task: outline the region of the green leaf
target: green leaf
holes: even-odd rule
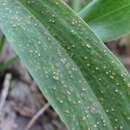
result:
[[[78,12],[80,10],[81,2],[80,0],[72,0],[72,8],[76,11]]]
[[[40,88],[51,104],[59,114],[70,130],[76,130],[122,130],[120,129],[129,130],[130,128],[130,78],[128,73],[124,67],[120,62],[105,46],[101,40],[99,40],[86,23],[79,17],[65,4],[59,0],[36,0],[38,1],[30,0],[0,0],[0,27],[3,31],[17,53],[26,65],[28,69],[38,84]]]
[[[13,65],[18,61],[18,57],[16,56],[12,58],[5,63],[1,63],[0,66],[0,73],[2,73],[7,69],[11,67]]]
[[[90,1],[91,3],[91,0],[68,0],[67,4],[68,3],[69,4],[71,8],[72,8],[76,11],[79,12],[81,9],[89,4]],[[63,0],[66,1],[67,1],[67,0]]]
[[[5,36],[3,35],[0,39],[0,54],[2,54],[4,48],[5,40]]]
[[[79,12],[79,14],[82,18],[86,19],[85,20],[96,33],[102,40],[107,41],[114,40],[122,36],[123,35],[128,34],[130,31],[130,0],[95,0],[92,2]]]

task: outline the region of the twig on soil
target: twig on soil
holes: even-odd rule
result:
[[[25,128],[25,130],[29,130],[35,123],[42,114],[48,109],[49,105],[48,103],[44,105],[43,108],[40,109],[33,117],[29,122]]]
[[[1,94],[0,105],[0,114],[2,110],[6,101],[7,96],[8,94],[10,83],[10,82],[12,75],[8,73],[7,75],[6,73],[5,79],[3,85],[3,89]]]

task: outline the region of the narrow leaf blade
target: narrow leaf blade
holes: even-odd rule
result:
[[[5,42],[5,38],[4,34],[1,38],[0,36],[0,54],[2,54],[4,47]]]
[[[0,21],[0,25],[2,29],[5,33],[8,38],[21,58],[26,64],[28,68],[37,82],[41,87],[47,97],[54,107],[71,129],[85,130],[89,128],[96,130],[100,129],[105,130],[114,130],[115,128],[119,129],[122,128],[126,130],[129,130],[130,126],[130,119],[129,121],[130,113],[130,91],[129,86],[130,78],[127,71],[124,67],[118,60],[104,45],[95,35],[90,29],[84,21],[77,16],[68,7],[68,6],[58,0],[54,1],[50,0],[38,0],[35,2],[32,0],[27,1],[25,0],[7,0],[3,0],[4,7],[1,2],[0,14],[1,18]],[[74,64],[74,67],[76,63],[76,69],[77,71],[73,73],[71,69]],[[83,91],[86,91],[85,95],[81,95]],[[63,104],[60,100],[63,95]],[[75,105],[74,100],[80,105]],[[89,112],[89,116],[86,115],[86,111]],[[11,9],[11,14],[8,13],[9,9]],[[56,70],[60,70],[60,77],[59,74]],[[64,62],[64,57],[68,61]],[[64,84],[67,88],[63,88]],[[73,93],[69,94],[71,90]],[[99,100],[97,102],[96,96]],[[8,18],[5,22],[3,21]],[[106,114],[109,116],[107,118]],[[57,53],[57,49],[59,50]],[[104,113],[105,109],[106,113]],[[102,106],[104,109],[103,111]]]
[[[130,0],[96,0],[92,2],[79,12],[79,14],[81,17],[85,19],[85,20],[96,33],[102,40],[107,41],[114,40],[121,37],[121,36],[129,33],[130,31]]]
[[[60,45],[56,39],[50,35],[50,34],[40,22],[30,13],[16,0],[0,0],[0,5],[2,5],[0,9],[0,26],[17,53],[26,65],[28,69],[31,73],[35,80],[36,80],[42,91],[48,99],[51,104],[56,110],[60,115],[70,129],[74,129],[83,130],[88,129],[94,127],[93,125],[100,121],[99,127],[108,129],[112,130],[109,120],[105,112],[91,89],[78,68],[66,52]],[[103,124],[103,120],[107,121],[105,122],[105,128]]]

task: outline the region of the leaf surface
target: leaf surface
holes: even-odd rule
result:
[[[104,45],[101,40],[99,40],[86,23],[79,17],[65,4],[59,0],[36,0],[38,1],[30,0],[0,0],[0,27],[3,31],[17,53],[26,65],[28,69],[40,87],[45,96],[46,96],[51,104],[59,114],[70,130],[84,130],[88,129],[97,130],[121,130],[119,129],[129,130],[130,126],[130,90],[129,86],[130,78],[127,71],[119,61]]]
[[[96,33],[102,40],[107,41],[114,40],[121,37],[121,36],[129,33],[130,31],[130,0],[95,0],[91,2],[90,3],[90,4],[85,7],[79,13],[80,16],[85,19],[85,20]]]

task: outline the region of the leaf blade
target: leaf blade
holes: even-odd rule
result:
[[[129,17],[130,13],[130,1],[128,0],[119,1],[107,0],[105,2],[102,0],[97,0],[92,2],[82,10],[79,13],[80,16],[84,18],[87,23],[89,24],[96,33],[102,40],[107,41],[114,40],[121,37],[121,36],[129,33],[130,31],[130,27],[129,25],[130,21]]]
[[[77,13],[80,9],[81,4],[80,6],[81,2],[80,0],[72,0],[72,7]]]
[[[69,108],[74,115],[73,110],[77,111],[75,116],[79,119],[78,123],[75,127],[80,130],[86,130],[87,128],[109,130],[113,130],[115,126],[119,129],[122,127],[126,130],[129,129],[130,122],[127,118],[129,117],[129,91],[128,84],[130,80],[128,73],[122,65],[95,35],[86,24],[84,21],[77,16],[65,5],[58,0],[57,1],[45,0],[39,0],[35,3],[22,0],[19,0],[21,7],[23,6],[26,11],[22,14],[22,18],[28,12],[29,14],[33,14],[33,17],[25,18],[23,19],[25,20],[22,25],[17,25],[16,29],[20,26],[20,30],[15,30],[18,32],[17,33],[13,30],[14,34],[18,34],[21,31],[27,34],[27,26],[29,21],[32,22],[31,19],[36,20],[31,26],[28,31],[31,33],[31,37],[27,35],[26,37],[29,39],[35,38],[37,40],[33,40],[33,47],[29,46],[31,45],[30,41],[26,42],[29,43],[28,47],[25,43],[25,47],[19,48],[15,40],[18,38],[14,35],[10,36],[10,34],[8,31],[9,27],[13,29],[11,25],[5,22],[0,22],[4,26],[2,30],[6,30],[6,36],[8,32],[8,37],[11,42],[16,44],[12,44],[17,52],[28,66],[28,68],[35,68],[35,65],[40,62],[39,60],[45,64],[48,60],[50,61],[48,55],[51,54],[52,57],[55,62],[59,63],[59,60],[55,61],[59,56],[53,57],[56,51],[52,50],[48,51],[51,53],[46,52],[46,53],[42,51],[48,46],[44,43],[52,44],[51,41],[48,42],[49,39],[59,44],[54,45],[52,48],[55,48],[55,46],[61,46],[66,50],[60,51],[66,56],[66,51],[73,61],[71,61],[69,57],[67,63],[74,61],[80,70],[78,72],[82,72],[83,75],[77,76],[82,79],[84,75],[86,80],[85,85],[81,85],[81,83],[85,81],[81,79],[80,84],[74,74],[75,80],[71,80],[70,84],[75,81],[80,87],[79,88],[83,86],[88,89],[89,84],[93,90],[89,89],[90,96],[84,97],[86,99],[82,99],[79,95],[79,91],[74,86],[78,85],[73,84],[73,88],[71,84],[69,89],[74,89],[74,96],[77,102],[80,98],[82,101],[82,105],[77,107],[69,104]],[[85,115],[85,110],[83,111],[81,110],[87,108],[88,104],[88,98],[92,104],[92,99],[95,99],[97,101],[93,93],[94,92],[98,98],[104,109],[107,113],[108,117],[105,116],[106,120],[109,120],[104,123],[100,123],[100,125],[95,128],[97,121],[94,115],[90,115],[91,118],[88,118],[84,121],[88,123],[81,122],[81,118]],[[62,114],[63,114],[62,106],[59,107],[59,103],[57,103],[53,98],[57,96],[51,91],[49,94],[49,99],[55,108]],[[44,56],[46,62],[43,62],[43,58],[39,59],[37,54],[37,57],[33,56],[34,57],[30,59],[35,59],[39,61],[35,62],[33,60],[29,61],[30,54],[28,54],[27,47],[30,51],[29,47],[36,53],[36,52],[40,52],[40,55]],[[41,79],[45,79],[41,73],[41,69],[36,71],[30,69],[31,72],[40,85],[44,83],[38,80],[39,76],[42,76]],[[64,115],[62,115],[67,124],[72,125],[71,128],[75,125],[75,121],[69,118]],[[97,109],[101,115],[106,115],[103,110],[101,114],[102,108],[97,102]],[[44,47],[40,47],[36,44],[41,38],[44,45]],[[20,36],[21,41],[20,45],[24,44],[23,43],[24,37],[22,38],[23,33],[21,33]],[[17,23],[16,19],[21,14],[13,14],[17,16],[13,23]],[[43,33],[43,30],[49,31],[49,34]],[[11,16],[6,13],[8,16],[9,22],[10,22]],[[67,77],[69,77],[67,81],[71,79],[70,75],[68,73]],[[5,11],[6,8],[2,8],[0,12]],[[35,48],[40,50],[35,52],[34,50]],[[42,26],[42,30],[41,27],[37,26],[37,24]],[[46,85],[50,86],[49,81]],[[115,122],[115,119],[118,119],[118,122]],[[10,9],[14,9],[17,7],[13,6],[14,7]],[[35,31],[31,31],[32,27]],[[66,73],[65,69],[63,73],[67,74]],[[111,127],[109,119],[111,120]],[[11,6],[11,2],[10,4],[7,6]],[[36,31],[36,34],[32,33]],[[40,37],[34,35],[40,35]],[[77,113],[83,113],[80,115]],[[67,92],[65,97],[67,97]],[[93,97],[91,100],[91,95]],[[16,11],[12,11],[15,13]],[[50,62],[50,66],[52,63]],[[113,100],[113,102],[110,101]],[[98,109],[101,108],[101,110]]]
[[[6,6],[1,7],[0,12],[5,14],[0,21],[0,25],[2,29],[5,33],[9,40],[12,44],[17,53],[26,64],[31,73],[40,86],[41,86],[41,89],[48,98],[51,103],[55,108],[64,120],[69,128],[74,129],[85,129],[93,127],[91,124],[96,123],[96,120],[102,121],[103,119],[107,121],[105,128],[111,128],[109,124],[109,120],[106,115],[89,86],[84,79],[81,73],[73,62],[61,47],[57,43],[57,42],[39,22],[32,17],[30,15],[27,11],[23,9],[19,2],[12,0],[8,0],[10,1],[6,1]],[[90,114],[89,109],[87,110],[87,106],[96,108],[92,113],[93,115]],[[89,119],[87,119],[88,123],[85,123],[86,118],[85,111],[90,115]],[[6,7],[11,8],[12,10],[10,15],[8,15],[8,8],[6,11]],[[80,94],[81,93],[89,95],[82,99]],[[75,107],[76,104],[82,105],[83,107]],[[83,105],[83,100],[86,100],[86,104]],[[64,65],[65,59],[68,64]],[[101,123],[99,127],[104,127]],[[80,93],[76,93],[78,90]],[[47,86],[43,88],[42,86]],[[75,109],[76,113],[73,111]],[[6,22],[4,18],[6,18]],[[67,83],[65,82],[67,79]],[[64,87],[64,89],[60,87]],[[45,44],[48,43],[49,45]],[[81,86],[81,88],[78,87]]]
[[[3,35],[0,39],[0,54],[2,54],[4,48],[5,40],[5,36]]]

